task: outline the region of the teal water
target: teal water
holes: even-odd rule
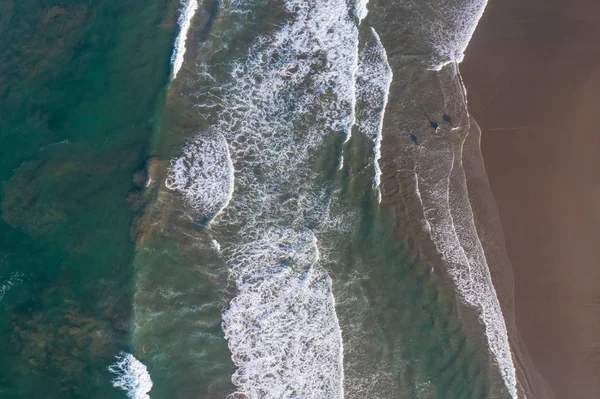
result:
[[[127,197],[133,187],[132,174],[143,165],[153,133],[169,71],[169,56],[175,31],[176,9],[172,1],[81,1],[7,0],[0,3],[0,182],[1,186],[0,255],[0,336],[0,398],[107,398],[121,395],[111,384],[107,368],[117,352],[127,348],[131,313],[133,241],[130,237],[130,227],[134,215]]]

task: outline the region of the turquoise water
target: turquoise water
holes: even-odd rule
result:
[[[385,191],[391,166],[378,161],[389,156],[385,134],[399,126],[383,122],[403,120],[403,104],[420,104],[439,95],[422,89],[422,76],[431,76],[421,58],[423,32],[381,3],[368,4],[374,17],[366,18],[360,3],[342,1],[201,1],[187,37],[184,63],[175,80],[169,83],[169,60],[176,33],[177,1],[48,4],[44,2],[3,3],[0,48],[0,116],[2,208],[0,235],[0,397],[118,398],[127,394],[111,385],[119,383],[131,398],[155,398],[507,398],[474,310],[465,309],[440,257],[424,255],[428,247],[412,234],[400,212],[419,213]],[[429,7],[418,17],[432,23],[442,18]],[[399,48],[384,49],[398,33],[403,39]],[[422,128],[418,142],[410,141],[410,150],[427,140]],[[434,57],[432,62],[442,62],[454,49]],[[448,108],[465,113],[462,103]]]
[[[117,352],[126,347],[131,313],[131,267],[134,245],[129,232],[133,214],[127,199],[129,190],[133,190],[132,173],[143,166],[169,70],[169,56],[175,29],[176,9],[169,1],[105,1],[83,2],[16,1],[8,0],[0,4],[0,179],[2,191],[2,211],[0,225],[0,286],[7,287],[0,301],[0,398],[97,398],[116,397],[121,394],[111,386],[107,367]]]

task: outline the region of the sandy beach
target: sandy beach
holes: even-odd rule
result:
[[[597,106],[600,101],[600,48],[597,44],[600,37],[600,4],[592,1],[578,0],[529,1],[507,0],[490,2],[469,46],[461,70],[468,92],[469,110],[482,128],[482,151],[489,180],[498,208],[514,276],[514,307],[517,326],[536,368],[550,385],[556,398],[581,399],[600,397],[600,340],[597,333],[600,322],[600,247],[596,243],[600,214],[596,159],[600,141],[596,128]]]

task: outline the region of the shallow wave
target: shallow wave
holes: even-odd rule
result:
[[[366,40],[359,54],[358,61],[358,68],[356,76],[357,96],[357,105],[358,111],[357,116],[359,129],[369,137],[374,142],[374,158],[373,162],[375,171],[374,182],[374,188],[378,190],[378,199],[381,203],[380,181],[381,173],[379,162],[381,155],[381,142],[383,123],[391,84],[393,76],[386,52],[375,29],[371,27],[370,32],[371,36]]]
[[[125,390],[129,399],[150,399],[149,393],[152,388],[153,384],[146,366],[137,359],[131,354],[125,352],[121,352],[116,357],[116,362],[109,367],[109,371],[115,375],[112,381],[113,386]]]
[[[480,317],[485,327],[485,332],[493,357],[498,364],[501,375],[512,397],[517,398],[516,385],[516,373],[512,358],[506,325],[495,288],[492,281],[484,251],[476,229],[474,215],[468,197],[465,174],[462,165],[462,158],[463,152],[462,147],[455,154],[449,186],[449,196],[451,200],[451,215],[453,226],[469,266],[467,276],[463,271],[454,270],[452,274],[456,281],[460,291],[467,302],[481,309]]]
[[[433,49],[434,56],[430,68],[434,70],[441,70],[444,66],[454,62],[459,63],[463,61],[464,57],[464,53],[470,41],[478,23],[487,5],[488,0],[470,0],[458,2],[453,1],[447,2],[442,2],[430,11],[435,15],[429,28]]]
[[[183,7],[178,22],[180,27],[180,31],[175,41],[173,52],[171,58],[171,62],[173,66],[172,75],[172,79],[175,79],[183,64],[186,48],[187,35],[191,25],[191,22],[198,8],[198,4],[197,0],[182,0]]]
[[[511,396],[516,398],[516,376],[505,322],[479,238],[476,231],[474,218],[466,190],[466,182],[462,165],[462,145],[457,147],[421,148],[416,168],[416,176],[424,211],[424,221],[433,241],[440,252],[459,293],[465,302],[479,311],[479,317],[483,324],[490,351],[499,368],[503,380]]]
[[[498,367],[505,386],[512,397],[516,397],[516,375],[506,325],[477,231],[467,192],[462,161],[462,146],[469,131],[469,116],[467,107],[466,90],[462,82],[457,65],[463,60],[465,51],[487,4],[487,0],[446,1],[442,0],[427,2],[408,0],[400,0],[415,21],[402,21],[409,25],[425,39],[432,49],[422,58],[418,58],[417,63],[425,61],[424,66],[433,70],[440,71],[437,77],[442,83],[440,95],[444,102],[436,111],[444,109],[455,117],[462,116],[462,120],[448,131],[456,141],[443,140],[448,134],[436,136],[426,135],[420,146],[406,140],[409,155],[413,153],[416,159],[414,171],[415,193],[423,208],[423,230],[428,233],[440,253],[463,301],[477,310],[485,332],[491,354]],[[421,113],[422,109],[434,102],[436,93],[424,90],[421,107],[414,114]]]

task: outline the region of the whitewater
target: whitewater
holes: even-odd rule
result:
[[[197,0],[182,0],[183,7],[178,20],[178,24],[180,27],[180,31],[177,35],[171,59],[172,67],[172,79],[176,78],[180,69],[182,67],[186,51],[186,45],[187,37],[191,24],[193,18],[198,8],[198,4]]]
[[[371,27],[370,35],[364,43],[358,58],[358,65],[356,77],[358,114],[358,128],[373,141],[374,149],[373,165],[374,169],[374,181],[373,186],[377,190],[378,202],[381,202],[380,182],[382,173],[379,164],[381,156],[381,144],[383,124],[393,75],[388,59],[387,54],[375,29]]]
[[[465,175],[462,163],[464,141],[470,129],[470,117],[467,104],[466,89],[460,76],[459,66],[478,23],[486,8],[487,0],[470,0],[459,3],[450,2],[426,8],[435,17],[433,24],[422,24],[418,28],[427,39],[433,51],[423,64],[428,70],[441,72],[442,96],[448,95],[456,109],[462,108],[463,116],[451,130],[462,136],[457,143],[442,143],[433,141],[434,145],[420,145],[417,150],[411,150],[415,154],[414,176],[418,198],[423,210],[423,230],[427,232],[440,253],[463,301],[478,311],[492,357],[498,367],[504,383],[511,397],[517,398],[517,379],[505,321],[491,277],[481,242],[476,230],[474,217],[467,192]],[[442,81],[447,76],[454,76],[449,81]],[[443,73],[442,69],[448,69],[450,73]]]
[[[109,366],[109,371],[115,376],[112,381],[113,386],[121,389],[125,391],[129,399],[150,399],[149,393],[152,388],[153,384],[146,366],[137,359],[131,353],[121,352],[116,357],[115,363]]]
[[[238,390],[229,396],[243,395],[249,398],[342,398],[344,394],[343,344],[331,279],[322,265],[322,249],[316,236],[326,224],[333,189],[313,176],[312,166],[326,140],[340,140],[339,167],[343,168],[343,148],[356,128],[373,142],[373,186],[381,202],[381,147],[384,121],[393,74],[388,57],[377,31],[372,27],[367,38],[359,40],[359,26],[368,13],[366,0],[352,5],[343,0],[305,2],[298,0],[286,0],[282,4],[291,17],[272,31],[255,38],[246,54],[229,63],[229,73],[224,78],[204,63],[198,67],[201,74],[217,83],[194,94],[205,101],[195,104],[202,115],[219,115],[210,128],[198,132],[185,143],[180,157],[171,160],[165,186],[181,195],[194,219],[208,226],[228,269],[233,297],[222,313],[223,328],[236,369],[231,379]],[[463,192],[452,192],[450,178],[463,185],[459,150],[437,154],[423,149],[422,160],[442,159],[441,169],[451,173],[434,184],[428,161],[417,162],[414,172],[419,199],[423,205],[424,225],[449,266],[451,275],[464,301],[480,310],[489,346],[511,396],[516,397],[516,379],[504,320],[473,223],[472,212]],[[437,8],[438,22],[427,28],[434,52],[426,67],[435,71],[460,63],[487,1]],[[187,33],[198,3],[194,0],[187,1],[180,19],[181,30],[173,55],[173,78],[177,76],[183,62]],[[222,18],[252,14],[253,1],[232,0],[222,3]],[[212,38],[200,46],[214,47],[219,38]]]
[[[234,296],[222,314],[223,328],[236,369],[232,381],[238,390],[229,396],[243,395],[249,398],[342,398],[344,394],[343,345],[330,276],[321,264],[321,252],[316,234],[327,222],[331,186],[318,182],[310,169],[324,142],[333,138],[348,142],[356,119],[356,76],[358,69],[358,19],[352,17],[353,10],[345,0],[307,2],[288,0],[283,5],[291,17],[269,33],[256,37],[246,55],[230,62],[230,72],[224,81],[195,94],[199,98],[211,99],[198,105],[201,112],[214,112],[220,117],[208,130],[199,132],[186,143],[181,157],[171,160],[166,187],[181,194],[194,218],[207,221],[228,268]],[[223,3],[222,16],[249,15],[255,4],[243,0]],[[202,74],[218,82],[218,75],[203,64]]]

